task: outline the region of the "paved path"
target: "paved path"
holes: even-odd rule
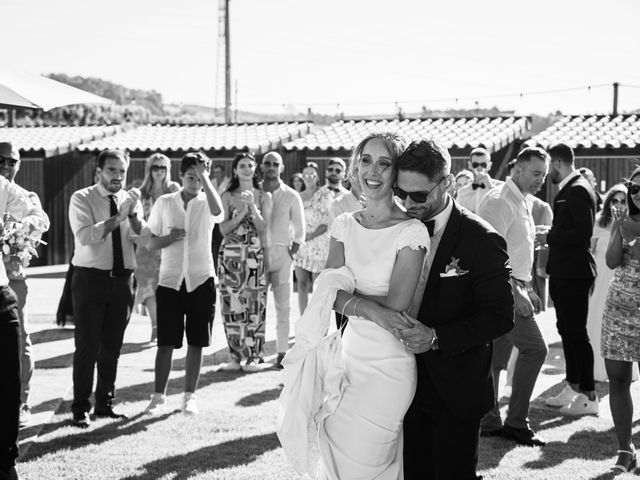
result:
[[[61,406],[64,400],[71,400],[71,367],[73,351],[73,326],[58,328],[55,323],[55,314],[63,285],[66,266],[30,268],[28,282],[29,288],[28,311],[36,368],[32,383],[30,402],[33,413],[33,421],[31,426],[21,431],[22,453],[26,452],[32,440],[36,438],[43,427]],[[122,389],[141,385],[151,393],[152,389],[155,348],[147,341],[150,335],[150,326],[148,317],[134,313],[126,332],[118,373],[118,387]],[[556,331],[554,310],[550,309],[539,316],[538,321],[551,349],[535,388],[533,408],[545,408],[543,400],[550,392],[556,393],[564,376],[564,364],[559,336]],[[213,345],[204,351],[205,357],[204,366],[209,367],[227,361],[226,344],[219,310],[214,323]],[[267,341],[267,361],[272,360],[275,349],[275,313],[271,293],[268,302],[266,337]],[[172,378],[183,376],[185,348],[175,352]],[[292,319],[298,319],[297,295],[292,293]],[[601,403],[601,416],[610,417],[608,402]],[[599,391],[606,394],[606,386],[600,385]]]

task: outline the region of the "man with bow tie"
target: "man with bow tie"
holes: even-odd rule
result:
[[[503,185],[504,182],[492,179],[489,174],[492,164],[489,153],[484,147],[478,147],[471,151],[468,163],[468,168],[473,171],[474,177],[473,181],[458,190],[456,199],[460,205],[475,213],[479,211],[480,205],[484,199],[488,191],[497,186]]]
[[[348,191],[342,184],[346,177],[346,163],[340,157],[333,157],[335,158],[330,158],[327,164],[326,177],[327,182],[326,187],[330,190],[333,195],[334,200],[335,199],[343,195],[348,194]]]
[[[458,205],[448,192],[454,180],[450,172],[451,159],[447,150],[435,140],[413,142],[398,159],[396,195],[403,200],[408,214],[425,222],[431,233],[431,247],[426,257],[410,313],[418,319],[407,317],[414,327],[400,330],[400,334],[407,348],[416,354],[418,379],[416,395],[404,421],[404,479],[409,480],[477,479],[479,429],[482,416],[494,406],[491,366],[493,340],[513,329],[513,296],[510,283],[510,269],[505,241],[488,223]]]
[[[143,225],[141,204],[136,189],[127,192],[122,189],[125,183],[129,160],[125,152],[115,149],[108,149],[101,152],[97,157],[96,184],[73,193],[69,207],[69,222],[75,238],[74,271],[71,285],[74,310],[75,332],[75,349],[73,363],[73,424],[81,428],[86,428],[90,425],[91,394],[96,363],[98,375],[95,397],[95,416],[114,418],[125,417],[113,410],[117,366],[125,330],[129,320],[133,303],[131,284],[131,275],[135,265],[133,237],[139,235]]]

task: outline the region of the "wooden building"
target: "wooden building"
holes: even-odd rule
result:
[[[389,130],[398,132],[409,141],[435,137],[447,147],[452,157],[452,173],[467,167],[467,162],[470,151],[474,148],[484,146],[492,155],[492,175],[497,178],[502,177],[506,165],[517,153],[521,143],[530,127],[530,120],[526,117],[503,116],[505,117],[460,117],[372,120],[365,119],[359,120],[338,121],[324,128],[319,128],[300,138],[284,144],[283,149],[283,156],[285,160],[285,175],[288,179],[292,173],[301,171],[307,161],[314,161],[319,164],[322,177],[324,173],[324,166],[330,157],[339,157],[348,160],[352,150],[368,133]]]
[[[586,167],[593,171],[597,179],[600,193],[604,193],[612,186],[628,176],[635,167],[640,164],[640,114],[628,114],[624,115],[592,115],[570,116],[564,117],[548,128],[533,137],[526,143],[546,148],[557,142],[565,143],[573,148],[575,157],[575,164],[577,168]],[[551,201],[558,189],[548,181],[547,190],[547,200]]]

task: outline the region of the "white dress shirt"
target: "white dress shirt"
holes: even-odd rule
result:
[[[281,181],[279,188],[272,192],[272,211],[269,226],[270,240],[269,244],[272,246],[283,246],[290,247],[292,242],[303,244],[305,237],[305,228],[304,209],[302,201],[298,192]]]
[[[222,221],[224,217],[223,212],[216,216],[211,213],[205,193],[201,191],[197,196],[188,202],[186,210],[180,191],[174,193],[166,194],[158,198],[152,208],[147,224],[151,233],[157,237],[169,235],[171,228],[180,228],[186,230],[186,236],[181,240],[173,243],[162,249],[159,277],[159,285],[179,291],[184,280],[187,292],[191,292],[211,277],[216,278],[211,246],[212,242],[212,231],[214,224]]]
[[[527,282],[531,280],[531,275],[534,256],[535,224],[531,212],[531,207],[526,197],[515,184],[511,178],[507,178],[506,183],[501,187],[497,187],[489,191],[478,213],[482,218],[492,225],[501,236],[505,238],[513,277]]]
[[[472,182],[464,186],[458,191],[456,199],[459,205],[475,213],[479,211],[481,204],[489,190],[492,188],[503,185],[504,182],[497,180],[491,179],[491,187],[473,189],[473,186]]]
[[[40,232],[44,232],[48,230],[50,224],[48,217],[40,205],[36,204],[28,195],[27,191],[15,184],[0,175],[0,211],[11,215],[17,220],[25,224],[32,225],[34,229]],[[9,282],[6,272],[1,250],[0,251],[0,286],[7,286]]]
[[[416,317],[419,311],[423,296],[430,273],[430,269],[441,239],[452,212],[454,203],[452,198],[448,195],[447,200],[447,204],[443,210],[434,217],[428,220],[434,220],[433,236],[430,241],[430,247],[425,257],[421,273],[415,291],[411,308],[409,312],[411,316]]]
[[[581,175],[579,171],[576,170],[570,174],[563,180],[559,183],[558,188],[560,190],[561,190],[575,177]]]
[[[69,208],[69,220],[75,242],[75,250],[72,262],[74,266],[104,270],[113,270],[113,257],[112,236],[111,232],[105,234],[105,222],[112,216],[110,208],[111,202],[110,196],[115,195],[118,206],[127,199],[128,193],[122,189],[115,193],[110,192],[101,185],[97,184],[74,192],[71,198]],[[136,267],[133,239],[137,237],[130,225],[129,220],[126,219],[119,224],[124,264],[124,268],[132,270]],[[144,228],[144,223],[141,203],[137,202],[135,210]]]

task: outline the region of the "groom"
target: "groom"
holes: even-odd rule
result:
[[[510,269],[505,241],[486,222],[458,205],[448,193],[454,179],[450,172],[451,159],[447,150],[436,141],[426,140],[412,143],[398,160],[396,195],[403,199],[408,214],[425,222],[431,234],[431,245],[416,292],[412,315],[417,314],[417,321],[412,319],[413,327],[402,331],[401,335],[408,349],[416,354],[418,369],[418,384],[415,398],[404,420],[404,472],[406,480],[443,479],[476,479],[480,419],[494,404],[492,373],[492,341],[512,330],[514,302],[510,284]]]

